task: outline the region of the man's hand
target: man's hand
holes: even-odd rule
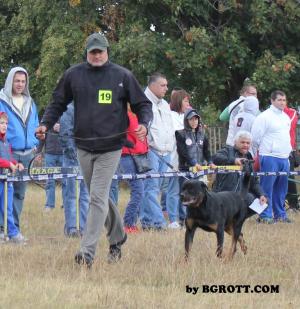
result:
[[[243,160],[244,162],[245,158],[236,158],[234,162],[236,166],[237,165],[242,166],[243,164]]]
[[[196,172],[198,172],[202,170],[202,166],[201,165],[197,163],[197,164],[194,165],[193,170],[194,168]]]
[[[261,196],[259,199],[260,204],[262,205],[267,203],[267,198],[265,196]]]
[[[43,140],[45,139],[45,134],[47,131],[47,127],[43,125],[40,126],[36,129],[35,134],[38,139]]]
[[[147,130],[145,126],[141,124],[140,123],[136,129],[135,128],[135,133],[137,137],[140,141],[144,141],[145,138],[147,133]]]
[[[53,130],[58,133],[59,133],[60,129],[60,124],[59,123],[55,123],[54,127],[53,125]]]
[[[16,165],[11,162],[10,163],[10,167],[9,167],[12,173],[15,173],[17,169],[17,163]]]

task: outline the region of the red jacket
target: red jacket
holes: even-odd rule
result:
[[[291,140],[291,145],[294,151],[297,147],[296,142],[296,132],[298,119],[298,115],[296,110],[292,108],[286,107],[285,106],[284,112],[288,115],[291,120],[290,136]]]
[[[143,154],[148,152],[148,145],[146,137],[143,142],[139,141],[133,131],[138,127],[138,120],[136,116],[136,115],[131,112],[127,113],[129,119],[129,123],[127,136],[127,140],[133,143],[134,147],[133,148],[123,147],[122,150],[122,155],[127,154]]]

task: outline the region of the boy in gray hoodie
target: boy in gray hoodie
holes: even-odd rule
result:
[[[243,111],[241,111],[235,116],[234,121],[233,130],[233,134],[235,137],[237,133],[241,130],[251,132],[251,129],[254,121],[258,114],[260,113],[259,108],[259,103],[258,99],[254,96],[249,96],[244,99],[244,102]]]

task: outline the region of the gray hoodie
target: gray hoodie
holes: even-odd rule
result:
[[[15,67],[10,70],[6,79],[4,87],[0,92],[0,99],[6,102],[13,110],[16,114],[20,116],[25,125],[27,117],[31,108],[32,103],[32,99],[29,92],[29,79],[27,71],[24,68],[20,67]],[[20,71],[25,73],[26,75],[26,85],[23,94],[24,100],[24,104],[21,112],[13,103],[12,94],[13,79],[16,72],[20,72]]]
[[[233,136],[235,136],[236,135],[238,131],[243,130],[250,132],[254,121],[256,117],[259,113],[259,103],[256,97],[252,96],[249,96],[244,99],[243,106],[243,111],[240,112],[235,116],[234,121],[233,132]]]

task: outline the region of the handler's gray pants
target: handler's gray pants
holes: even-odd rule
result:
[[[112,178],[117,168],[121,154],[121,150],[103,153],[92,153],[78,148],[78,156],[83,176],[87,185],[90,197],[90,201],[86,224],[82,240],[81,239],[80,251],[84,253],[88,253],[93,259],[99,238],[105,224],[107,231],[107,236],[110,245],[112,245],[122,241],[125,235],[121,217],[117,208],[109,199],[109,192]]]

